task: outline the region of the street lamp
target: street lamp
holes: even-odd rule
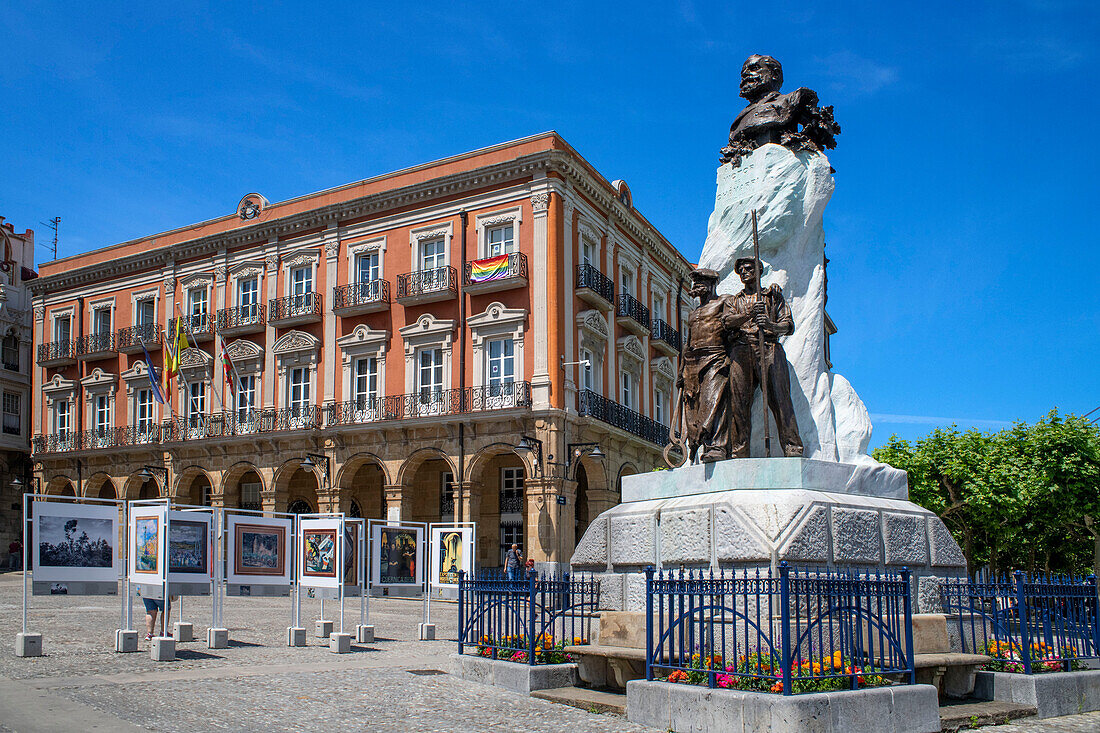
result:
[[[154,478],[154,474],[163,475],[164,482],[167,484],[168,478],[168,468],[146,465],[144,465],[139,475],[146,483]]]
[[[570,476],[571,467],[574,475],[582,457],[586,455],[597,461],[603,461],[606,456],[600,449],[598,442],[568,443],[567,450],[566,477]]]
[[[330,469],[330,460],[327,455],[314,453],[307,453],[305,459],[300,462],[300,467],[307,470],[314,470],[320,461],[324,461],[324,471],[323,475],[325,480],[324,487],[326,491],[330,489],[331,480]],[[318,458],[318,461],[313,460]]]
[[[525,435],[521,435],[520,443],[514,447],[515,451],[523,454],[536,453],[537,459],[534,463],[534,472],[537,477],[541,478],[543,475],[543,441],[533,437]]]

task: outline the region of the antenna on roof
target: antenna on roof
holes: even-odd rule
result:
[[[61,218],[59,217],[55,217],[47,221],[40,223],[53,231],[52,248],[52,260],[57,260],[58,236],[58,231]],[[48,247],[52,245],[44,245]]]

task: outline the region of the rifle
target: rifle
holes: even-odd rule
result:
[[[770,457],[770,416],[766,364],[765,340],[763,328],[758,325],[759,368],[760,372],[762,396],[765,451],[765,457]],[[762,279],[762,265],[760,260],[756,210],[752,209],[752,229],[755,265],[757,277],[757,301],[764,306]]]

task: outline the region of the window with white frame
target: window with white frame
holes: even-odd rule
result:
[[[524,539],[523,524],[521,520],[513,520],[515,521],[502,522],[500,526],[500,555],[501,565],[505,564],[506,555],[512,544],[516,544],[522,552]]]
[[[238,422],[243,423],[247,422],[251,419],[256,403],[256,378],[253,374],[239,377],[235,401]]]
[[[487,341],[487,358],[486,363],[487,367],[486,382],[491,389],[498,392],[503,391],[501,388],[515,381],[515,347],[513,339],[508,338],[504,339],[495,339]]]
[[[13,332],[3,338],[2,345],[2,361],[4,368],[13,371],[19,371],[20,358],[19,357],[19,336]]]
[[[154,326],[156,321],[155,314],[155,300],[151,298],[147,298],[137,302],[136,306],[135,321],[135,325],[142,326]]]
[[[145,433],[152,429],[154,422],[154,411],[152,390],[147,388],[137,390],[134,399],[134,422],[135,426],[140,433]]]
[[[199,381],[193,381],[188,384],[187,393],[188,397],[186,411],[189,421],[192,426],[200,424],[206,411],[206,386],[205,382]]]
[[[19,435],[21,431],[21,406],[20,393],[4,392],[2,402],[3,415],[2,422],[3,434]]]
[[[624,266],[620,266],[621,293],[632,296],[634,295],[634,271]]]
[[[111,417],[112,409],[112,395],[100,394],[94,397],[93,408],[93,417],[94,427],[97,433],[101,437],[107,435],[113,426]]]
[[[260,483],[256,482],[243,482],[241,485],[241,508],[244,509],[256,511],[262,510]]]
[[[107,307],[98,308],[93,311],[93,334],[98,335],[103,335],[111,333],[111,309]]]
[[[353,400],[357,409],[362,410],[373,407],[379,395],[378,387],[379,373],[377,357],[355,358],[354,365]]]
[[[292,411],[296,414],[301,414],[307,411],[310,406],[310,400],[311,378],[310,369],[301,367],[291,368],[289,388],[289,401]]]
[[[665,392],[659,389],[654,390],[653,412],[655,421],[663,425],[667,425],[667,400]]]
[[[455,487],[453,479],[453,474],[450,472],[440,472],[440,512],[441,516],[453,516],[455,513]]]
[[[652,315],[654,319],[666,320],[665,307],[665,298],[663,294],[654,292],[652,302]]]
[[[579,365],[580,370],[580,381],[582,389],[592,390],[596,390],[595,381],[595,359],[593,353],[587,349],[580,350],[580,362],[586,362]]]
[[[54,431],[60,437],[67,437],[71,429],[71,402],[68,400],[57,400],[54,404]]]
[[[207,315],[208,309],[208,300],[209,292],[207,286],[191,288],[188,292],[188,313],[195,321],[194,317]]]
[[[443,382],[443,348],[424,348],[419,351],[418,358],[417,388],[422,404],[442,400]]]
[[[630,409],[635,409],[635,402],[634,398],[635,390],[634,377],[630,372],[624,371],[621,374],[621,404]]]
[[[427,239],[420,242],[420,251],[419,262],[421,271],[434,270],[446,266],[445,238],[439,237],[440,238]]]
[[[587,238],[583,238],[581,246],[581,263],[584,265],[592,265],[594,257],[594,246]]]
[[[66,342],[72,339],[71,320],[70,315],[56,316],[54,322],[54,340],[60,342]]]
[[[355,264],[357,283],[368,283],[380,279],[380,260],[378,251],[371,251],[357,254]]]
[[[313,269],[312,265],[307,265],[293,268],[291,272],[291,296],[304,296],[313,292]]]
[[[525,479],[524,469],[520,467],[502,467],[501,472],[500,509],[502,514],[523,514],[523,506]]]
[[[240,309],[242,316],[254,315],[258,308],[259,300],[259,281],[258,277],[241,278],[237,282],[237,304]]]
[[[486,230],[486,235],[487,255],[490,257],[506,254],[510,254],[516,251],[516,246],[514,238],[514,228],[511,222],[504,225],[492,227]]]

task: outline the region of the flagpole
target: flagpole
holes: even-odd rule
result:
[[[197,340],[192,332],[188,321],[181,311],[178,303],[175,303],[175,310],[187,336],[190,337],[190,341],[197,345]],[[220,389],[214,389],[212,384],[211,390],[218,402],[220,411],[225,412],[224,403],[220,394]],[[186,384],[186,379],[182,377],[182,372],[177,365],[177,372]]]
[[[198,403],[191,393],[190,387],[190,383],[185,376],[180,366],[179,360],[177,356],[177,352],[169,345],[174,337],[172,338],[166,338],[164,343],[169,352],[169,354],[176,363],[176,376],[178,376],[182,384],[188,388],[185,391],[188,397],[188,403],[193,414]]]

